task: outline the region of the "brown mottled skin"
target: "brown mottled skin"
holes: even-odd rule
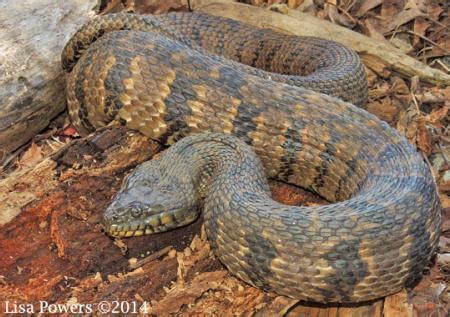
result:
[[[114,236],[131,236],[164,231],[190,222],[198,216],[199,206],[204,206],[206,231],[215,253],[231,272],[250,284],[291,297],[322,302],[361,302],[395,293],[419,277],[436,249],[440,222],[440,205],[435,184],[429,169],[413,146],[395,130],[369,113],[335,97],[341,98],[363,107],[367,96],[367,84],[362,64],[355,53],[338,44],[314,38],[297,38],[255,28],[230,20],[200,14],[179,13],[155,17],[120,14],[97,18],[78,31],[66,46],[62,56],[63,65],[68,72],[67,93],[69,113],[80,133],[85,134],[114,120],[167,145],[182,139],[163,154],[161,159],[146,162],[130,175],[104,216],[106,232]],[[271,200],[265,176],[275,178],[312,190],[332,203],[324,206],[307,207],[285,206]],[[331,97],[301,86],[336,96]]]

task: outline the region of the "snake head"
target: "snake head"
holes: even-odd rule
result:
[[[188,224],[195,220],[199,214],[199,210],[192,198],[194,195],[185,183],[181,184],[182,181],[178,175],[171,175],[167,174],[157,160],[143,163],[132,172],[125,180],[121,188],[109,206],[108,206],[103,215],[103,225],[106,232],[110,235],[116,237],[126,237],[137,236],[162,232]]]

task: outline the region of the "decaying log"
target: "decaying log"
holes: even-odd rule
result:
[[[97,0],[79,0],[65,1],[43,0],[27,0],[21,1],[5,0],[0,2],[0,134],[0,160],[2,155],[19,147],[48,125],[49,121],[65,108],[64,79],[62,70],[60,66],[60,55],[63,47],[69,38],[88,18],[93,16]]]
[[[446,85],[450,85],[450,76],[436,69],[430,67],[405,54],[388,43],[367,37],[361,34],[324,20],[309,15],[296,10],[289,10],[287,14],[282,14],[269,10],[257,7],[229,1],[207,0],[190,0],[190,5],[192,9],[201,11],[211,14],[230,18],[256,26],[275,29],[281,32],[301,36],[315,36],[339,42],[351,48],[360,54],[366,66],[376,68],[375,70],[379,73],[381,69],[390,69],[406,77],[418,76],[423,81],[434,84]]]

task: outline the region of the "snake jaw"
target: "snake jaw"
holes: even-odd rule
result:
[[[169,210],[165,210],[162,205],[157,204],[144,210],[141,205],[142,216],[137,219],[125,218],[122,220],[113,212],[117,212],[117,209],[111,209],[111,206],[105,211],[103,219],[103,226],[106,233],[111,236],[120,238],[147,235],[163,232],[191,223],[198,217],[199,212],[197,208],[188,211],[182,208],[178,208]],[[122,208],[119,209],[120,213],[125,213],[133,216],[133,209]]]

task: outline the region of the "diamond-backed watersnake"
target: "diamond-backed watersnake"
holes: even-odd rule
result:
[[[203,206],[207,233],[215,253],[231,272],[255,286],[284,295],[321,302],[360,302],[380,297],[396,292],[419,276],[436,249],[440,222],[440,206],[434,182],[429,169],[413,146],[395,130],[369,113],[346,102],[299,86],[315,89],[364,107],[367,87],[363,66],[355,53],[338,44],[314,38],[298,38],[247,26],[234,21],[200,14],[177,13],[157,17],[122,14],[100,17],[90,22],[73,36],[62,54],[63,65],[68,71],[67,91],[69,114],[80,133],[85,134],[115,119],[167,146],[184,138],[165,152],[160,159],[141,164],[127,179],[118,195],[105,213],[105,229],[113,236],[129,236],[163,231],[193,221]],[[330,205],[310,207],[285,206],[271,200],[264,176],[275,178],[313,191],[330,201]],[[215,133],[183,138],[203,130]],[[262,166],[251,150],[243,142],[249,144],[261,160]],[[230,136],[216,133],[234,134],[242,141]]]

